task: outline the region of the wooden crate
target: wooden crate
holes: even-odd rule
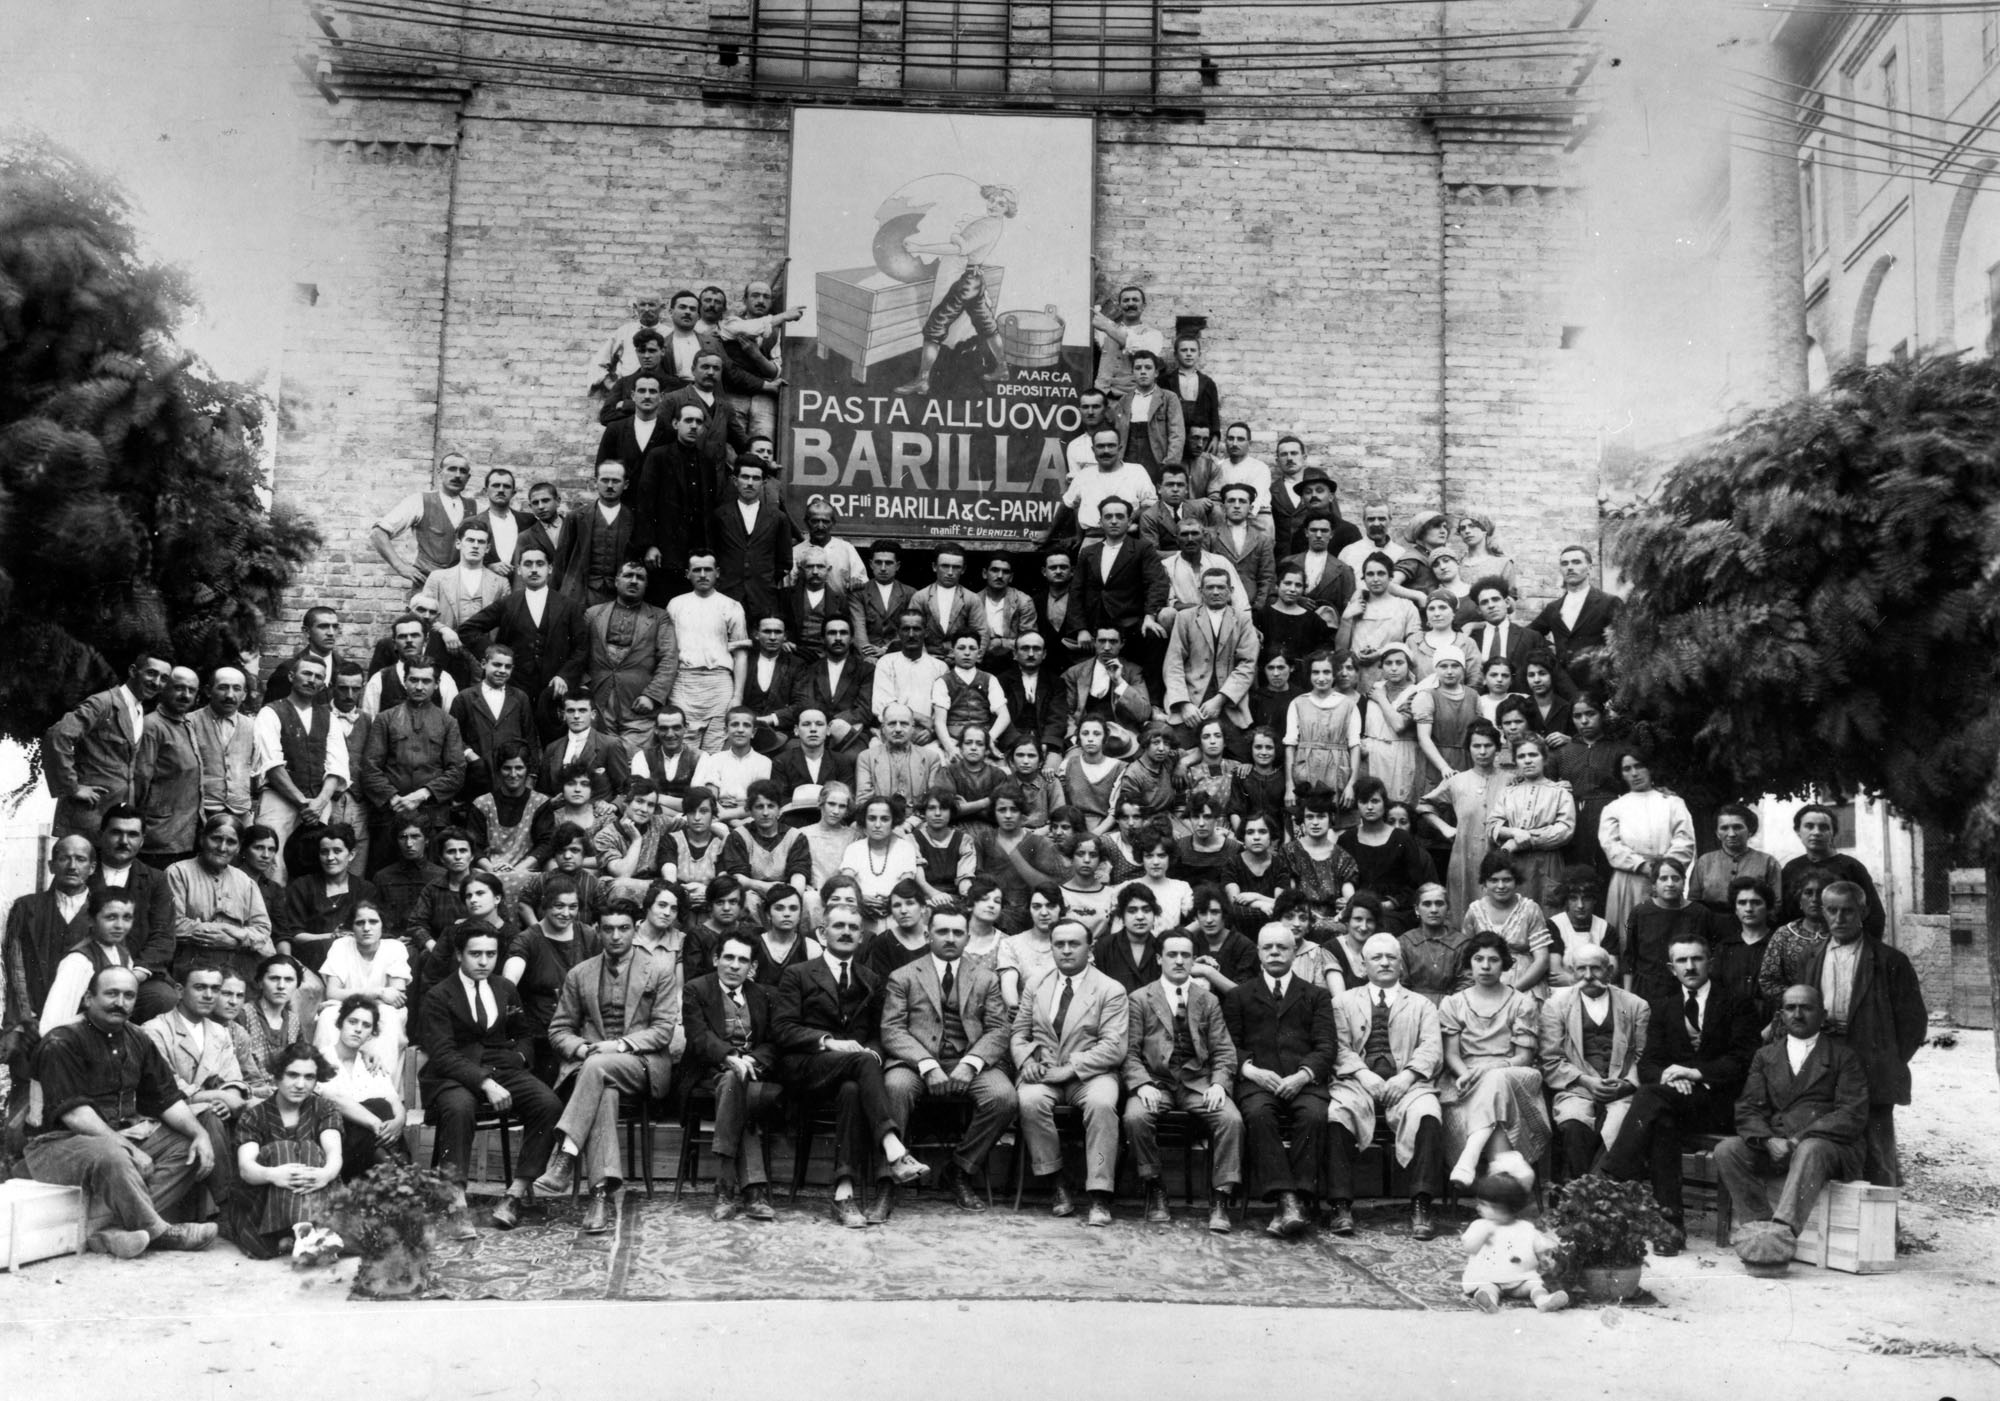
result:
[[[1829,1182],[1807,1223],[1799,1230],[1793,1260],[1860,1275],[1894,1270],[1897,1205],[1900,1190],[1858,1182]]]
[[[23,1179],[0,1180],[0,1259],[10,1273],[25,1264],[65,1254],[83,1254],[86,1238],[85,1195],[80,1187],[46,1184]]]
[[[1986,882],[1984,869],[1955,869],[1950,872],[1952,976],[1949,1009],[1953,1023],[1966,1028],[1989,1029],[1995,1025],[1995,1019],[1987,951],[1989,938],[1986,915]]]
[[[865,384],[869,367],[922,346],[922,330],[933,304],[934,280],[877,287],[861,285],[880,276],[879,269],[871,266],[816,274],[816,354],[823,359],[836,350],[848,360],[853,380]],[[1002,279],[999,269],[992,269],[985,279],[989,303],[998,295]]]

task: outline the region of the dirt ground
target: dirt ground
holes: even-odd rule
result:
[[[1680,1258],[1650,1263],[1644,1280],[1658,1307],[1574,1311],[1564,1315],[1391,1312],[1019,1302],[510,1305],[369,1305],[345,1299],[351,1261],[334,1274],[296,1275],[283,1264],[249,1262],[230,1249],[123,1264],[95,1256],[46,1261],[0,1279],[0,1385],[8,1396],[81,1395],[213,1397],[570,1397],[633,1390],[642,1395],[721,1396],[785,1387],[805,1397],[937,1397],[940,1365],[978,1336],[1009,1341],[987,1364],[952,1375],[952,1397],[1016,1395],[1044,1385],[1071,1396],[1241,1396],[1339,1366],[1328,1382],[1363,1380],[1373,1396],[1678,1397],[1946,1398],[2000,1397],[2000,1098],[1990,1033],[1958,1033],[1954,1047],[1927,1046],[1914,1063],[1917,1103],[1898,1117],[1906,1173],[1905,1254],[1892,1274],[1863,1277],[1796,1266],[1784,1281],[1754,1281],[1703,1232]]]

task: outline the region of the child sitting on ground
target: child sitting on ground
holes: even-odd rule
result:
[[[1495,1159],[1495,1170],[1477,1180],[1475,1188],[1479,1218],[1466,1229],[1461,1241],[1469,1256],[1462,1277],[1462,1288],[1474,1306],[1487,1313],[1498,1313],[1504,1297],[1527,1297],[1542,1313],[1565,1309],[1570,1301],[1566,1292],[1547,1289],[1541,1271],[1558,1242],[1522,1216],[1531,1198],[1530,1184],[1519,1173],[1527,1164],[1516,1155],[1501,1155],[1517,1159],[1503,1170],[1500,1158]]]

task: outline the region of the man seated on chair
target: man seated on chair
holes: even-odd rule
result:
[[[1761,1047],[1753,1058],[1744,1090],[1734,1106],[1737,1135],[1726,1139],[1713,1150],[1716,1169],[1744,1221],[1772,1220],[1796,1237],[1828,1182],[1857,1179],[1863,1171],[1870,1088],[1864,1063],[1850,1047],[1821,1033],[1825,1022],[1824,1002],[1818,988],[1800,984],[1786,990],[1778,1014],[1786,1034],[1782,1040]],[[1773,1207],[1768,1186],[1773,1178],[1784,1182]]]
[[[36,1064],[44,1105],[44,1131],[28,1141],[24,1152],[29,1175],[38,1182],[84,1187],[89,1210],[104,1209],[111,1224],[88,1237],[88,1248],[126,1260],[152,1248],[200,1251],[218,1232],[214,1224],[169,1224],[162,1216],[215,1168],[209,1136],[176,1087],[171,1070],[147,1036],[129,1023],[138,996],[138,980],[130,968],[113,964],[95,971],[87,987],[81,1020],[52,1030],[40,1043]]]
[[[880,1043],[891,1065],[884,1077],[897,1127],[903,1133],[918,1102],[927,1097],[972,1101],[971,1117],[943,1175],[942,1184],[959,1210],[980,1211],[987,1205],[972,1187],[985,1173],[991,1149],[1016,1117],[1017,1095],[1005,1062],[1011,1034],[1010,1016],[993,969],[984,963],[967,968],[960,960],[968,934],[965,912],[939,909],[930,919],[928,955],[895,969],[886,979]],[[892,1186],[883,1194],[884,1218],[893,1206]]]
[[[754,934],[733,933],[724,937],[716,954],[714,971],[689,981],[683,999],[683,1020],[687,1036],[688,1084],[706,1087],[715,1098],[713,1150],[718,1160],[715,1201],[710,1218],[721,1223],[744,1213],[757,1222],[776,1219],[769,1197],[761,1124],[782,1097],[772,1076],[780,1054],[772,1036],[771,992],[751,977],[755,965]]]
[[[681,977],[677,962],[632,953],[641,914],[636,903],[618,898],[603,908],[597,926],[603,951],[578,963],[566,974],[548,1033],[550,1045],[560,1063],[555,1088],[573,1077],[576,1084],[556,1126],[556,1148],[534,1189],[556,1197],[570,1191],[580,1156],[592,1195],[581,1230],[596,1235],[611,1230],[613,1197],[622,1179],[617,1129],[620,1093],[662,1099],[668,1090],[675,1044],[681,1041]]]
[[[1050,939],[1055,967],[1020,998],[1012,1029],[1011,1056],[1018,1069],[1019,1115],[1030,1167],[1036,1178],[1051,1179],[1052,1214],[1061,1218],[1075,1214],[1075,1205],[1063,1179],[1061,1146],[1053,1115],[1058,1101],[1079,1108],[1083,1123],[1086,1166],[1085,1190],[1090,1200],[1085,1225],[1102,1228],[1110,1224],[1118,1145],[1119,1080],[1129,1047],[1129,1002],[1124,988],[1090,964],[1090,942],[1083,924],[1065,920],[1054,925]]]
[[[1277,1208],[1266,1232],[1285,1239],[1305,1234],[1317,1189],[1327,1117],[1328,1085],[1334,1071],[1336,1044],[1333,1012],[1328,990],[1292,972],[1299,941],[1289,925],[1275,922],[1263,926],[1256,941],[1261,972],[1235,985],[1223,998],[1224,1023],[1238,1058],[1236,1093],[1247,1145],[1248,1194],[1275,1203]]]
[[[1435,1091],[1435,1079],[1444,1061],[1438,1009],[1424,996],[1401,987],[1402,951],[1398,936],[1384,933],[1369,937],[1362,950],[1370,982],[1343,992],[1334,1000],[1339,1052],[1330,1108],[1329,1191],[1334,1212],[1333,1233],[1353,1233],[1354,1171],[1361,1153],[1374,1139],[1378,1114],[1386,1113],[1397,1163],[1406,1169],[1414,1238],[1427,1241],[1437,1234],[1430,1207],[1443,1182],[1442,1112]]]
[[[1752,1005],[1710,980],[1710,944],[1698,934],[1670,942],[1667,955],[1681,992],[1652,1002],[1646,1042],[1639,1065],[1640,1088],[1620,1129],[1604,1155],[1598,1170],[1616,1180],[1650,1179],[1656,1202],[1678,1229],[1683,1220],[1681,1135],[1691,1133],[1725,1133],[1733,1124],[1733,1109],[1759,1045],[1761,1028]],[[1677,1229],[1675,1239],[1655,1248],[1663,1255],[1677,1255],[1685,1235]]]
[[[218,1207],[226,1208],[236,1184],[235,1148],[230,1123],[248,1104],[248,1079],[238,1060],[228,1028],[214,1018],[225,972],[220,960],[199,956],[183,977],[179,1001],[173,1009],[141,1026],[165,1060],[180,1092],[207,1132],[217,1163],[205,1186]]]
[[[1615,959],[1603,947],[1587,942],[1571,942],[1564,957],[1577,982],[1550,995],[1541,1010],[1539,1024],[1540,1062],[1545,1087],[1554,1095],[1553,1116],[1561,1144],[1566,1179],[1589,1173],[1603,1147],[1616,1139],[1640,1084],[1638,1068],[1647,1038],[1651,1010],[1642,998],[1615,986]]]
[[[522,1202],[533,1192],[533,1181],[547,1165],[561,1104],[554,1093],[532,1075],[516,1046],[525,1014],[515,985],[494,973],[501,952],[498,932],[486,922],[463,921],[451,931],[456,970],[425,993],[419,1015],[418,1040],[427,1058],[420,1080],[421,1098],[438,1139],[442,1169],[463,1191],[480,1102],[522,1124],[525,1130],[511,1183],[489,1220],[498,1229],[509,1230],[519,1224]]]
[[[1240,1186],[1244,1125],[1231,1094],[1238,1058],[1218,999],[1203,980],[1192,977],[1195,955],[1194,934],[1178,930],[1167,933],[1160,943],[1161,977],[1129,995],[1129,1037],[1123,1077],[1130,1094],[1123,1115],[1126,1136],[1134,1156],[1148,1221],[1162,1225],[1172,1220],[1162,1176],[1156,1126],[1159,1114],[1170,1109],[1201,1116],[1208,1126],[1211,1161],[1209,1230],[1220,1234],[1231,1231],[1229,1201]]]
[[[857,1183],[877,1181],[877,1196],[869,1210],[885,1221],[890,1208],[891,1186],[919,1181],[929,1170],[903,1146],[885,1085],[878,1039],[881,1008],[881,980],[857,961],[863,918],[852,905],[829,909],[823,934],[824,956],[785,968],[774,997],[773,1037],[780,1049],[777,1078],[809,1106],[832,1099],[837,1123],[832,1218],[843,1227],[864,1228],[870,1223],[856,1200]],[[879,1144],[879,1172],[869,1173]]]

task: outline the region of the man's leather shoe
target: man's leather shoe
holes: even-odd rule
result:
[[[1109,1227],[1113,1219],[1109,1203],[1109,1194],[1097,1192],[1088,1193],[1089,1205],[1084,1224],[1088,1227],[1095,1228]]]
[[[1227,1234],[1233,1232],[1233,1226],[1228,1199],[1218,1195],[1211,1198],[1207,1227],[1210,1232],[1217,1234]]]
[[[945,1173],[941,1184],[947,1192],[956,1208],[963,1211],[977,1212],[986,1210],[986,1202],[974,1189],[964,1172],[954,1164]]]
[[[200,1251],[206,1249],[218,1236],[218,1227],[212,1223],[170,1224],[164,1233],[152,1241],[152,1248],[158,1250],[181,1251]]]
[[[1051,1214],[1057,1217],[1068,1217],[1075,1214],[1076,1208],[1073,1198],[1065,1183],[1058,1177],[1053,1184],[1051,1194]]]
[[[104,1229],[90,1234],[86,1242],[88,1251],[106,1254],[118,1259],[128,1260],[137,1258],[147,1250],[152,1242],[145,1230]]]
[[[1342,1236],[1351,1236],[1355,1233],[1356,1225],[1351,1203],[1345,1201],[1332,1203],[1331,1219],[1327,1229],[1332,1234]]]
[[[889,1171],[896,1185],[911,1185],[920,1181],[930,1173],[931,1168],[911,1154],[907,1153],[889,1166]]]
[[[865,1221],[872,1226],[886,1224],[893,1215],[896,1199],[896,1186],[892,1181],[882,1180],[877,1183],[875,1192],[865,1213]]]
[[[512,1230],[519,1224],[521,1209],[520,1199],[510,1194],[503,1197],[490,1216],[490,1224],[499,1230]]]
[[[868,1222],[854,1197],[834,1198],[830,1205],[830,1217],[840,1226],[851,1229],[866,1229]]]
[[[1279,1197],[1277,1210],[1267,1228],[1267,1234],[1277,1238],[1294,1239],[1304,1235],[1309,1224],[1306,1218],[1298,1194],[1291,1192],[1282,1192]]]
[[[551,1154],[546,1169],[533,1183],[535,1191],[551,1197],[559,1197],[569,1194],[573,1186],[576,1157],[559,1151]]]
[[[736,1195],[718,1190],[710,1213],[711,1221],[719,1223],[734,1220],[739,1215],[740,1205]]]
[[[1144,1219],[1150,1224],[1169,1224],[1172,1219],[1165,1189],[1157,1178],[1146,1180],[1144,1187]]]
[[[612,1228],[612,1197],[608,1190],[601,1188],[591,1194],[581,1227],[582,1232],[588,1234],[601,1234],[610,1232]]]
[[[1429,1199],[1420,1197],[1413,1200],[1412,1215],[1412,1235],[1415,1240],[1425,1241],[1434,1239],[1438,1232],[1432,1213]]]
[[[776,1212],[770,1200],[767,1187],[759,1183],[744,1190],[742,1202],[742,1210],[752,1221],[769,1222],[776,1220]]]

